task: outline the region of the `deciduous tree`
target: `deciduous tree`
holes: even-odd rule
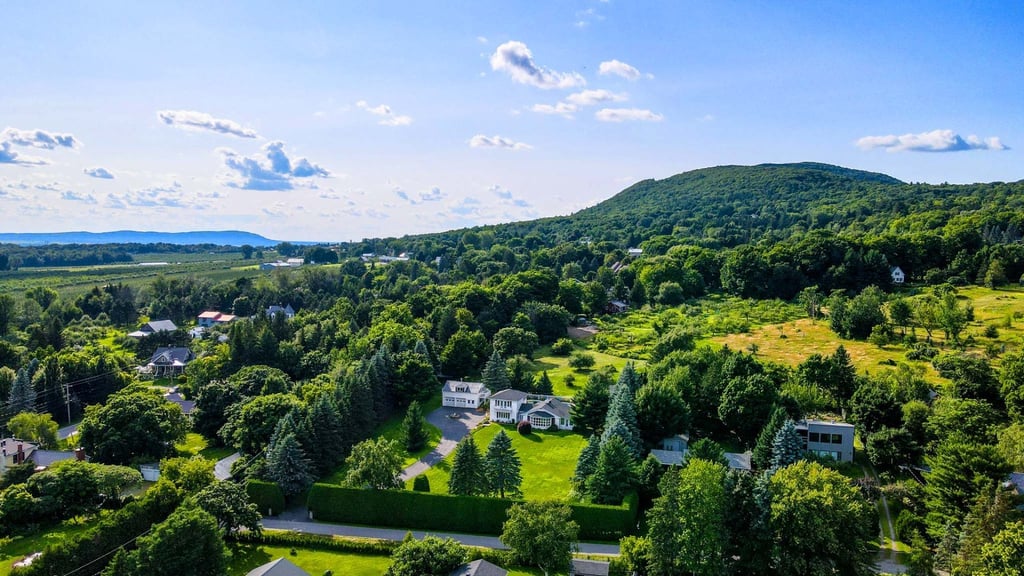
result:
[[[502,543],[509,547],[516,562],[523,565],[539,567],[545,574],[564,572],[568,569],[579,531],[578,524],[571,519],[571,512],[568,506],[554,502],[525,502],[509,508],[509,516],[503,526],[503,531],[500,537]]]
[[[396,441],[383,438],[366,440],[354,446],[351,453],[346,461],[348,468],[345,484],[350,487],[360,488],[367,487],[379,490],[401,488],[402,482],[400,477],[404,461],[400,447]]]

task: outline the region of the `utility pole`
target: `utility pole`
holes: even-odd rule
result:
[[[70,384],[66,381],[64,386],[65,390],[65,401],[67,412],[67,423],[69,426],[71,422],[70,399]]]

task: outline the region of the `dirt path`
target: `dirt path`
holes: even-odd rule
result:
[[[902,574],[906,572],[907,568],[900,563],[897,555],[898,551],[896,541],[896,536],[887,501],[885,495],[881,493],[880,498],[881,508],[880,523],[881,535],[883,542],[886,535],[889,539],[890,545],[885,551],[880,550],[876,561],[876,565],[880,572],[894,574]],[[873,479],[877,480],[877,476],[862,465],[862,470],[866,479]]]

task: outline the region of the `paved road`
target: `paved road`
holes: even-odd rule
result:
[[[218,461],[215,465],[214,473],[217,480],[226,480],[231,478],[231,465],[241,457],[240,453],[236,452],[225,458]]]
[[[74,424],[57,429],[58,439],[62,440],[66,439],[72,435],[77,434],[79,424]]]
[[[435,449],[419,460],[402,471],[401,480],[406,481],[422,473],[443,459],[454,450],[458,442],[486,418],[484,414],[473,409],[448,407],[442,407],[433,411],[425,417],[427,421],[441,430],[441,440]]]
[[[308,533],[401,541],[409,531],[407,530],[323,523],[308,521],[294,521],[265,518],[262,522],[263,527],[270,529],[289,530]],[[411,531],[415,538],[420,539],[428,534],[440,537],[450,537],[465,545],[498,549],[507,549],[498,537],[428,531]],[[579,552],[588,554],[619,555],[619,546],[615,544],[603,544],[579,543]]]

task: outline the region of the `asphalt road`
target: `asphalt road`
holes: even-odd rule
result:
[[[406,481],[424,472],[431,467],[442,460],[456,448],[458,442],[472,431],[485,418],[484,414],[473,409],[446,407],[441,407],[431,412],[425,417],[428,423],[439,428],[441,432],[441,438],[436,448],[418,461],[404,469],[401,475],[401,480]]]

